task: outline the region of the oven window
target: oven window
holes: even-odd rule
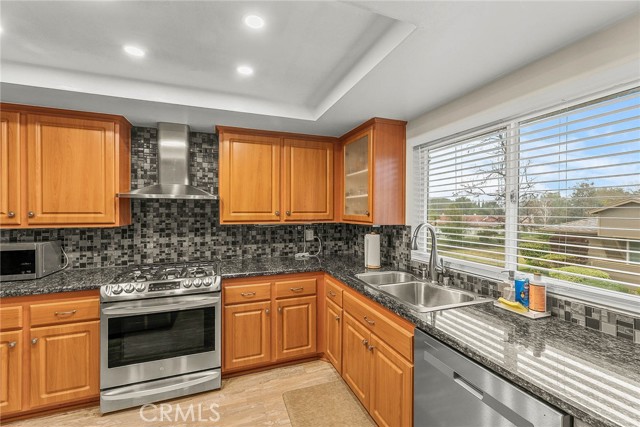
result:
[[[210,307],[198,309],[122,317],[108,319],[108,367],[110,368],[211,351],[215,351],[215,308]]]

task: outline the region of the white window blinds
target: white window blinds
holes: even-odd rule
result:
[[[635,89],[524,121],[517,120],[471,135],[419,146],[414,149],[415,193],[418,218],[437,226],[439,254],[448,258],[531,273],[538,272],[560,280],[640,295],[640,93]],[[419,241],[420,252],[428,253],[427,241],[422,234]]]

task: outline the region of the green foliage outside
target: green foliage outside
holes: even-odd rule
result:
[[[584,285],[592,286],[626,293],[632,293],[632,290],[622,285],[608,282],[599,279],[608,279],[611,277],[607,273],[599,270],[578,266],[568,266],[552,270],[549,275],[554,278]],[[593,278],[580,277],[565,273],[571,273],[592,276]],[[640,294],[640,290],[636,290],[635,293]]]

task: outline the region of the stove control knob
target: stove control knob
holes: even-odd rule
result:
[[[138,292],[144,292],[146,288],[146,285],[142,283],[139,283],[135,285],[135,290]]]
[[[203,279],[203,284],[206,288],[207,287],[211,286],[212,282],[212,278],[211,277],[207,277]]]
[[[114,295],[118,295],[122,293],[123,291],[123,289],[121,285],[112,285],[111,288],[111,290]]]
[[[198,278],[197,277],[194,281],[194,286],[199,288],[200,287],[202,286],[202,280]]]
[[[131,293],[133,292],[135,288],[133,284],[131,283],[124,285],[124,291],[127,293]]]
[[[191,280],[184,280],[183,283],[183,287],[185,288],[189,288],[193,285],[192,284]]]

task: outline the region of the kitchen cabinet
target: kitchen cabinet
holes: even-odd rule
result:
[[[3,104],[2,162],[11,157],[16,161],[12,164],[15,169],[3,169],[2,223],[2,227],[110,227],[130,224],[130,201],[116,197],[117,193],[130,191],[130,125],[123,117],[7,104]],[[19,149],[9,149],[18,145]]]
[[[343,309],[327,298],[326,303],[325,330],[326,335],[325,342],[326,343],[325,356],[332,364],[338,373],[342,373],[342,344],[343,340],[342,333],[343,313]]]
[[[313,356],[317,355],[317,285],[322,276],[314,273],[299,274],[232,279],[223,280],[223,339],[224,345],[223,372],[235,372]]]
[[[0,397],[0,415],[5,419],[46,410],[56,407],[70,406],[99,399],[99,301],[98,290],[9,298],[2,298],[0,312]]]
[[[301,135],[217,126],[220,151],[219,170],[220,224],[248,223],[268,223],[318,221],[331,221],[334,216],[334,155],[336,138]]]
[[[22,382],[23,378],[22,359],[22,352],[23,342],[22,331],[12,331],[8,332],[0,332],[0,416],[6,416],[20,411],[22,407]]]
[[[224,321],[223,325],[224,359],[225,369],[231,370],[247,366],[264,364],[271,361],[271,301],[266,302],[246,303],[224,307]]]
[[[402,121],[374,118],[346,134],[340,138],[342,155],[340,172],[336,181],[340,182],[341,197],[341,218],[343,222],[382,225],[403,225],[405,221],[405,192],[406,122]]]
[[[413,337],[412,326],[402,319],[396,318],[375,303],[358,296],[353,292],[344,290],[343,295],[343,354],[342,377],[365,407],[379,426],[390,426],[403,427],[412,425],[413,403]]]
[[[30,404],[32,408],[66,402],[71,402],[97,396],[100,390],[99,379],[99,321],[93,321],[30,329],[30,367],[31,371],[30,392]]]
[[[4,111],[0,111],[1,125],[0,152],[0,226],[17,226],[21,224],[22,217],[21,186],[21,149],[20,116],[18,112]]]

